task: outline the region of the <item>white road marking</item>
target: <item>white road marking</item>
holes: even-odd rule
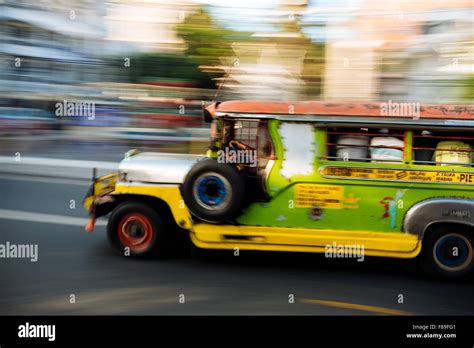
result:
[[[20,160],[16,160],[14,156],[0,156],[0,164],[35,165],[55,166],[59,167],[76,168],[97,168],[104,169],[117,170],[118,166],[118,162],[94,161],[77,160],[65,159],[41,158],[29,157],[21,157]]]
[[[55,224],[75,226],[85,226],[89,220],[88,218],[74,217],[61,215],[40,213],[36,213],[16,210],[0,209],[0,219],[24,221],[34,222]],[[106,226],[107,222],[104,220],[97,220],[96,226]]]
[[[19,174],[0,174],[0,179],[19,181],[24,181],[41,182],[46,183],[57,184],[76,185],[86,187],[91,185],[91,179],[74,179],[54,178],[44,177],[38,176],[38,177]]]

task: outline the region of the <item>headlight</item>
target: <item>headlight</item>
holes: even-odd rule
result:
[[[120,172],[118,178],[118,180],[123,182],[127,181],[127,173],[123,172]]]
[[[134,156],[140,153],[141,152],[137,149],[130,149],[132,150],[128,150],[124,155],[124,159],[126,160],[133,156]]]

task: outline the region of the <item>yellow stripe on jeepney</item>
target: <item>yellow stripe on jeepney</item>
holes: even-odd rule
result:
[[[240,226],[218,225],[203,223],[194,224],[191,234],[191,240],[197,247],[211,249],[230,249],[280,251],[297,252],[309,252],[324,253],[335,244],[347,246],[364,246],[364,255],[403,258],[412,258],[417,256],[421,250],[422,242],[417,235],[406,233],[396,233],[361,231],[351,231],[316,229],[294,228],[262,226]]]

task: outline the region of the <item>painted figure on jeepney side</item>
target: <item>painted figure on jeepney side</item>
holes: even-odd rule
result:
[[[394,229],[396,226],[396,221],[397,207],[403,206],[403,202],[399,200],[403,197],[403,196],[406,190],[406,189],[402,191],[398,190],[397,191],[395,197],[396,198],[391,197],[387,197],[383,198],[380,202],[384,207],[384,213],[382,217],[383,218],[390,218],[390,228]]]

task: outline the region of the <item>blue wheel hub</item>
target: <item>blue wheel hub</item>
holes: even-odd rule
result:
[[[219,206],[225,199],[227,195],[226,188],[224,183],[221,178],[211,175],[200,179],[197,184],[197,188],[198,198],[202,203],[208,206]]]
[[[465,240],[458,236],[448,235],[441,238],[437,244],[435,250],[435,254],[437,259],[444,265],[448,267],[456,267],[462,265],[467,259],[469,255],[469,248]]]

